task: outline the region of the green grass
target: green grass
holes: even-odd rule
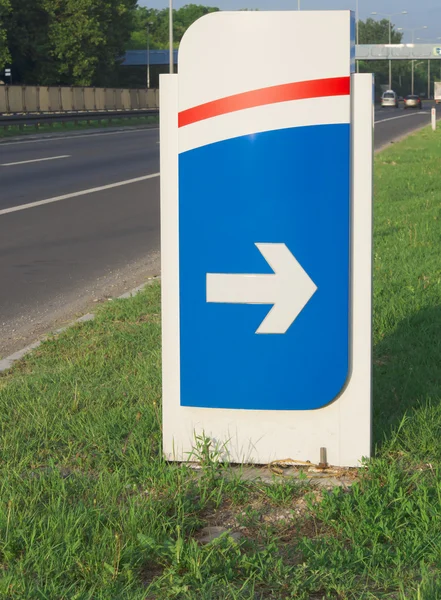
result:
[[[441,419],[440,397],[441,393],[441,265],[440,257],[441,241],[441,133],[425,130],[377,156],[375,182],[374,282],[375,404],[374,428],[377,443],[387,439],[390,449],[398,448],[417,461],[441,459],[440,433]],[[398,430],[406,414],[412,416],[412,422]],[[401,431],[395,437],[391,431]],[[417,413],[411,410],[418,406]]]
[[[34,135],[37,133],[58,133],[88,129],[100,129],[110,127],[153,125],[159,123],[159,118],[155,116],[146,116],[148,117],[120,118],[113,118],[109,120],[102,119],[101,121],[90,119],[88,120],[79,118],[77,122],[55,123],[51,124],[25,125],[21,128],[17,125],[12,125],[7,128],[0,127],[0,139],[14,136],[25,135]]]
[[[98,311],[97,320],[80,325],[45,343],[0,380],[0,599],[81,600],[181,599],[185,600],[274,599],[435,600],[441,598],[441,318],[441,238],[441,134],[423,131],[377,156],[375,217],[374,412],[375,456],[349,491],[317,492],[310,490],[305,480],[276,482],[272,487],[244,481],[214,461],[213,451],[203,438],[194,442],[203,467],[198,473],[184,466],[165,463],[161,455],[160,286],[156,283],[131,300],[109,302]],[[198,543],[198,533],[205,525],[224,525],[243,534],[237,542],[226,534],[206,546]]]

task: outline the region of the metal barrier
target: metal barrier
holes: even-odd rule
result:
[[[40,112],[45,113],[75,111],[136,110],[159,109],[159,91],[155,89],[127,89],[105,88],[22,86],[6,86],[0,86],[0,113],[17,113]]]
[[[6,129],[12,126],[22,129],[28,126],[35,126],[37,130],[40,125],[47,124],[75,122],[109,121],[121,119],[128,120],[142,117],[159,116],[159,109],[140,109],[132,111],[127,110],[111,111],[93,111],[54,113],[35,113],[0,115],[0,127]]]

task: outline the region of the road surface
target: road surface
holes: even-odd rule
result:
[[[375,149],[378,150],[383,148],[395,140],[396,140],[418,128],[430,123],[431,114],[431,109],[435,104],[432,102],[423,103],[423,110],[412,109],[404,110],[400,104],[400,109],[388,108],[376,108],[375,115]],[[437,105],[437,117],[441,118],[441,106]]]
[[[150,275],[159,274],[159,129],[145,129],[35,141],[31,140],[0,144],[0,166],[0,182],[0,358],[40,337],[42,333],[66,322],[90,309],[91,305],[107,296],[115,296],[142,283]],[[33,203],[103,186],[109,186],[151,175],[151,178],[79,196],[74,196],[44,205],[28,207]],[[6,212],[17,207],[24,208],[15,212]]]
[[[159,197],[159,129],[112,131],[47,138],[25,139],[0,143],[0,358],[40,338],[44,333],[89,310],[94,303],[117,295],[142,283],[148,276],[160,273],[159,246],[160,242]],[[379,148],[430,120],[429,109],[417,112],[389,109],[377,109],[375,148]]]

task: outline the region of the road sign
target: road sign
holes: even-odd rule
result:
[[[11,76],[11,69],[7,68],[5,70],[5,76]]]
[[[164,449],[169,458],[183,458],[191,449],[194,434],[203,430],[219,443],[227,443],[231,459],[264,462],[287,455],[310,461],[318,460],[320,447],[326,447],[332,464],[353,464],[370,453],[370,220],[372,140],[372,76],[354,74],[354,17],[349,11],[297,12],[213,13],[195,23],[185,35],[180,48],[179,74],[161,78],[161,162],[163,307]],[[329,50],[326,62],[314,41],[318,36]],[[268,57],[260,40],[278,49],[267,66]],[[228,46],[212,42],[228,38]],[[358,260],[362,270],[354,272]]]
[[[261,334],[285,334],[305,306],[316,291],[317,287],[292,254],[285,244],[256,244],[258,249],[273,270],[274,274],[207,274],[207,303],[228,303],[273,305],[271,309],[255,332]]]

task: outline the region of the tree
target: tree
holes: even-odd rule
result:
[[[9,50],[11,55],[11,64],[15,81],[19,81],[31,84],[37,84],[46,80],[50,79],[50,75],[53,71],[52,61],[49,55],[48,28],[48,16],[42,5],[41,0],[34,0],[30,2],[24,2],[20,0],[10,0],[11,9],[5,20]]]
[[[8,63],[10,59],[10,55],[8,47],[7,38],[7,32],[5,28],[5,22],[6,18],[10,11],[10,7],[9,0],[0,0],[0,70],[3,71],[4,67]]]
[[[359,21],[359,44],[389,44],[389,22],[386,18],[379,21],[369,18],[365,21]],[[360,61],[359,65],[362,72],[375,72],[375,83],[377,95],[381,93],[381,84],[388,84],[389,74],[389,70],[388,61],[384,60],[380,61]],[[399,82],[404,74],[408,69],[407,62],[399,61],[394,61],[392,73],[394,83],[393,88],[399,90]],[[396,44],[401,42],[403,34],[395,29],[395,25],[391,24],[391,43]]]
[[[133,13],[137,0],[42,0],[44,8],[49,16],[48,36],[51,48],[50,54],[56,62],[59,81],[70,84],[81,85],[104,82],[121,59],[133,25]]]
[[[174,35],[176,35],[175,42],[175,46],[177,47],[187,29],[198,19],[207,14],[219,11],[219,8],[192,4],[188,4],[176,11],[174,11]],[[167,15],[168,17],[168,10]]]
[[[148,28],[150,39],[149,44],[151,48],[159,48],[157,38],[157,30],[160,11],[155,9],[150,9],[138,6],[134,12],[133,23],[133,28],[130,39],[127,45],[126,49],[131,50],[146,49],[147,43],[147,28]]]
[[[104,85],[112,75],[123,55],[132,30],[136,0],[10,0],[12,9],[5,21],[5,25],[15,79],[26,84],[60,85]]]
[[[389,22],[386,18],[379,21],[369,18],[365,21],[359,21],[359,44],[385,44],[389,43]],[[391,28],[391,42],[396,44],[401,42],[403,34],[395,29],[395,27],[392,23]]]
[[[134,28],[127,49],[146,49],[147,43],[147,27],[150,35],[149,46],[153,49],[164,49],[168,48],[169,42],[169,14],[168,9],[158,10],[141,7],[137,7],[134,18]],[[173,10],[173,24],[174,46],[178,46],[185,32],[194,21],[209,13],[218,11],[220,9],[213,7],[207,7],[202,5],[188,4],[177,10]]]

